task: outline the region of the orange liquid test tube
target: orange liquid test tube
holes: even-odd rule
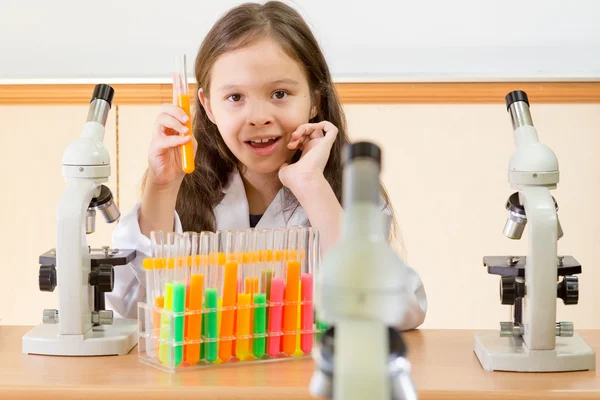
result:
[[[284,319],[283,324],[284,337],[283,338],[283,352],[290,356],[294,354],[296,350],[296,337],[298,310],[298,303],[300,275],[300,261],[287,261],[287,269],[285,293]]]
[[[188,88],[186,61],[185,54],[176,58],[175,63],[175,69],[173,77],[173,103],[184,110],[184,111],[188,117],[188,121],[185,125],[188,129],[184,136],[193,136],[190,107],[190,102]],[[195,171],[195,157],[193,145],[193,141],[190,141],[181,146],[181,155],[182,169],[187,175]]]

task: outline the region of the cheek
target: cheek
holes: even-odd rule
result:
[[[280,121],[285,128],[288,133],[292,132],[300,125],[308,123],[310,116],[310,103],[308,99],[304,100],[302,101],[298,101],[286,108],[284,112],[280,114]]]
[[[220,108],[215,108],[213,112],[216,124],[223,139],[228,146],[232,147],[237,145],[240,146],[236,139],[244,121],[237,113]]]

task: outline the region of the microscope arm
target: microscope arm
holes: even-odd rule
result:
[[[525,208],[528,221],[529,234],[527,264],[525,270],[525,279],[527,294],[527,307],[525,307],[525,328],[523,338],[529,349],[534,350],[551,350],[555,348],[556,336],[556,321],[557,253],[557,217],[554,201],[547,187],[524,187],[519,193],[521,203]]]
[[[93,309],[93,300],[92,289],[87,281],[91,268],[90,258],[86,242],[85,223],[86,211],[97,185],[92,179],[68,179],[68,184],[59,201],[57,209],[57,244],[56,249],[57,261],[57,278],[61,286],[70,290],[59,290],[60,327],[60,334],[67,335],[80,335],[90,330],[92,326],[91,315]]]

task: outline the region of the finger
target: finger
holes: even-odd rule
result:
[[[325,135],[323,130],[319,129],[315,129],[308,137],[310,139],[314,139],[323,138]]]
[[[192,140],[193,136],[185,136],[173,135],[171,136],[163,136],[157,139],[156,146],[161,149],[166,149],[171,148],[182,145]]]
[[[172,116],[164,113],[162,113],[157,117],[156,122],[157,127],[156,131],[162,133],[166,135],[170,135],[173,134],[167,130],[170,129],[180,134],[184,134],[188,132],[188,128],[179,121],[179,120]]]
[[[161,105],[159,109],[161,113],[167,114],[172,116],[177,119],[182,123],[186,123],[189,119],[189,118],[185,111],[176,105],[165,103]]]
[[[293,140],[288,143],[288,148],[293,149],[291,148],[296,148],[304,143],[307,137],[305,136],[303,136],[298,139]]]

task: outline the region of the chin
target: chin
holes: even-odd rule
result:
[[[261,174],[270,174],[277,173],[280,168],[285,162],[274,162],[270,161],[258,163],[243,163],[248,169]]]

